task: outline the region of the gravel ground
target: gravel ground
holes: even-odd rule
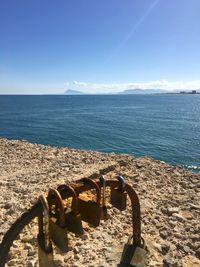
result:
[[[177,166],[172,166],[163,162],[147,157],[135,158],[129,155],[101,153],[97,152],[53,147],[28,143],[24,141],[7,140],[2,138],[0,142],[0,184],[1,188],[0,199],[0,243],[4,234],[16,219],[28,208],[32,206],[42,192],[47,193],[49,188],[54,188],[63,183],[68,183],[84,177],[90,177],[98,178],[102,171],[107,173],[106,178],[111,179],[120,174],[124,176],[126,180],[137,192],[140,200],[142,216],[142,233],[148,248],[148,266],[187,266],[196,267],[200,265],[200,174],[195,174]],[[131,233],[131,210],[129,204],[126,211],[120,212],[116,209],[111,207],[107,198],[110,219],[101,223],[99,227],[93,228],[84,223],[84,235],[76,238],[72,233],[68,235],[70,243],[70,249],[68,253],[62,254],[54,247],[55,266],[116,266],[119,261],[124,244]],[[38,266],[36,237],[38,229],[36,220],[33,220],[22,232],[11,248],[6,266],[19,266],[33,267]]]

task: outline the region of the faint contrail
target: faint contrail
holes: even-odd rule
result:
[[[105,63],[108,63],[119,51],[128,41],[134,34],[135,32],[138,28],[143,22],[151,12],[158,3],[161,0],[155,0],[146,11],[138,20],[131,30],[127,35],[122,41],[122,42],[118,44],[116,48],[115,48],[113,52],[106,61]]]

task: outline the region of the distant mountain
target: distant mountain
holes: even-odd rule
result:
[[[180,94],[184,93],[189,94],[193,92],[191,91],[196,91],[197,95],[198,94],[200,93],[200,90],[178,90],[178,89],[170,91],[169,90],[157,89],[128,89],[121,92],[109,93],[102,93],[104,92],[98,93],[85,93],[81,91],[70,89],[69,89],[64,92],[65,95],[96,95],[94,94],[101,95],[135,95],[133,94],[137,95],[162,94]]]
[[[127,89],[129,90],[125,90],[121,92],[118,93],[120,94],[157,94],[164,93],[168,92],[168,91],[160,89]]]
[[[80,95],[85,94],[83,92],[75,90],[69,89],[67,90],[66,90],[64,94],[71,95]]]

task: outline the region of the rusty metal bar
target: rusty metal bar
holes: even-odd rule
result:
[[[21,217],[16,220],[9,229],[4,236],[2,241],[0,245],[0,267],[4,267],[7,257],[8,253],[13,242],[26,225],[30,223],[35,217],[39,216],[42,212],[42,205],[40,201],[37,201],[30,209],[21,215]],[[125,183],[125,190],[128,194],[130,198],[132,207],[133,237],[133,241],[137,246],[141,246],[141,229],[140,206],[138,197],[134,189],[129,185]],[[79,194],[85,191],[92,190],[90,189],[95,188],[91,185],[83,185],[79,180],[79,183],[72,184],[76,193]],[[107,180],[106,183],[106,187],[119,187],[120,185],[118,181],[114,180]],[[71,197],[71,192],[62,189],[60,192],[62,199],[67,199],[65,198]],[[50,205],[56,203],[56,199],[52,197],[48,197],[48,201]],[[102,187],[100,181],[96,181],[99,187]]]

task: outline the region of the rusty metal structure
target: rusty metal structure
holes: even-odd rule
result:
[[[39,232],[38,239],[41,245],[43,252],[51,253],[51,240],[49,240],[49,235],[51,239],[52,235],[45,227],[48,223],[54,226],[52,232],[62,231],[62,243],[57,242],[56,236],[54,238],[63,251],[67,251],[67,230],[74,232],[78,231],[80,235],[83,231],[82,228],[81,219],[97,227],[101,219],[106,220],[107,218],[107,213],[105,201],[105,191],[106,187],[110,188],[112,196],[111,203],[120,210],[124,210],[126,206],[126,194],[130,198],[132,209],[132,232],[131,236],[132,240],[132,247],[137,248],[143,248],[143,241],[141,237],[141,228],[140,205],[138,196],[134,189],[124,181],[121,176],[114,180],[106,180],[103,178],[96,180],[85,178],[80,180],[75,183],[68,185],[62,185],[56,189],[50,189],[47,198],[41,197],[38,200],[29,210],[22,214],[20,218],[17,219],[4,236],[0,246],[0,267],[4,267],[7,259],[8,253],[13,242],[18,236],[25,226],[31,222],[34,218],[39,217]],[[81,193],[94,189],[96,190],[96,201],[90,200],[85,200],[81,198]],[[72,201],[71,212],[66,212],[61,201],[66,200],[72,196]],[[66,222],[70,217],[69,222],[76,222],[76,228],[71,227]],[[103,201],[101,201],[101,190],[103,190]],[[122,261],[119,266],[123,266],[123,258]],[[54,214],[52,210],[52,205],[54,208]],[[47,219],[48,214],[50,219],[48,220]],[[46,266],[41,264],[40,264],[41,267]]]
[[[53,249],[52,244],[49,233],[49,206],[47,200],[45,196],[41,195],[39,198],[40,202],[41,201],[43,209],[42,213],[38,216],[38,226],[39,232],[37,237],[38,247],[38,253],[39,263],[40,267],[44,267],[46,266],[53,267],[54,264],[53,259]]]

